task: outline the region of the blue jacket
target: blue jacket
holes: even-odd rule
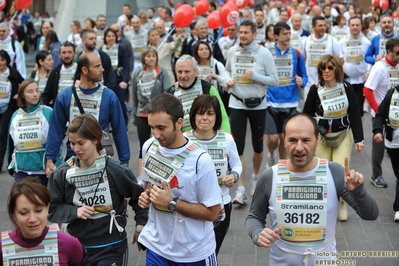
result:
[[[375,55],[376,57],[379,53],[379,47],[380,39],[380,35],[376,35],[371,41],[371,44],[368,49],[365,56],[365,61],[370,64],[373,65],[374,65],[375,61]],[[387,36],[382,33],[381,34],[387,38],[391,38],[395,37],[394,33],[390,34],[392,35]]]
[[[102,96],[99,117],[99,122],[103,130],[109,130],[111,123],[113,137],[120,161],[124,164],[128,164],[130,159],[130,151],[126,127],[120,103],[115,93],[111,90],[105,87]],[[70,108],[72,93],[72,87],[68,87],[59,93],[55,101],[53,115],[51,121],[46,149],[47,160],[49,159],[56,160],[59,149],[66,132],[66,125],[69,121],[70,113]],[[100,88],[101,84],[99,82],[96,88],[84,90],[85,94],[93,94]],[[75,155],[68,144],[67,147],[67,156],[70,157]],[[75,88],[78,90],[83,91],[81,88]]]
[[[293,48],[289,48],[292,49],[293,65],[293,76],[292,78],[293,84],[289,85],[275,86],[268,86],[267,92],[267,96],[266,98],[267,102],[282,103],[289,103],[299,101],[300,97],[297,91],[297,86],[295,80],[296,75],[300,76],[303,80],[303,85],[301,86],[302,90],[306,85],[308,81],[308,77],[307,75],[304,56],[297,50]],[[283,55],[288,53],[290,51],[287,49],[284,54],[280,51],[276,44],[274,49],[277,55]]]

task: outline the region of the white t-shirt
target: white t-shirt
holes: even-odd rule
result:
[[[369,65],[365,62],[364,58],[367,51],[371,43],[366,37],[360,36],[356,39],[350,39],[349,35],[342,38],[338,43],[342,53],[344,57],[345,62],[343,67],[344,71],[349,77],[347,81],[351,84],[363,84],[363,76],[368,70]]]
[[[235,171],[240,177],[242,170],[242,165],[238,153],[236,144],[231,134],[224,132],[225,141],[225,145],[227,157],[228,164],[231,168],[230,172]],[[192,140],[197,142],[207,148],[207,143],[211,143],[215,141],[219,133],[219,130],[213,138],[205,140],[201,140],[197,139],[195,135],[193,135],[193,129],[190,133]],[[231,197],[229,193],[229,188],[224,185],[219,186],[221,187],[223,194],[223,203],[226,204],[231,202]],[[219,178],[224,177],[223,173]],[[184,135],[187,136],[187,132],[185,132]]]
[[[166,214],[155,209],[151,203],[149,210],[149,219],[139,236],[139,242],[154,252],[171,261],[184,263],[195,262],[206,259],[215,252],[216,246],[213,222],[209,221],[194,219],[183,215],[177,212]],[[184,165],[175,175],[177,179],[170,191],[172,196],[193,204],[202,204],[207,207],[218,205],[222,202],[220,191],[213,162],[210,156],[203,147],[198,147],[190,152],[184,161]],[[174,149],[170,149],[160,146],[159,151],[162,156],[168,157],[172,157],[183,152],[193,142],[189,140],[187,144],[180,148]],[[143,144],[143,159],[154,139],[152,137]],[[148,176],[143,168],[142,177],[144,181],[148,181]]]
[[[336,55],[340,58],[343,58],[343,55],[338,45],[338,42],[330,35],[326,33],[323,37],[319,39],[315,38],[313,34],[309,36],[303,40],[301,52],[304,56],[306,61],[306,68],[308,76],[308,85],[312,85],[318,82],[318,77],[317,66],[312,66],[310,63],[310,56],[310,47],[312,43],[317,44],[326,43],[326,48],[323,53],[319,52],[320,57],[326,54]]]
[[[390,66],[388,62],[387,64],[386,57],[381,60],[376,62],[370,70],[370,73],[368,78],[364,86],[372,90],[373,90],[375,99],[378,104],[380,104],[384,98],[387,92],[388,86],[388,72],[387,65]],[[375,113],[373,109],[371,109],[371,114],[374,118],[375,117]],[[398,65],[396,68],[399,69]]]

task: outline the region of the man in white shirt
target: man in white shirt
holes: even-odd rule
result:
[[[131,15],[131,10],[130,5],[126,4],[124,4],[122,10],[123,14],[118,17],[117,24],[121,27],[119,28],[123,28],[126,24],[126,17],[127,15]]]
[[[265,35],[266,25],[262,22],[264,22],[264,13],[262,9],[256,9],[255,12],[255,21],[257,28],[257,32],[256,41],[258,44],[264,41],[265,39]]]
[[[10,34],[10,30],[9,25],[7,22],[4,22],[0,23],[0,50],[4,50],[7,52],[11,59],[10,66],[14,67],[20,73],[23,78],[26,78],[26,72],[25,55],[22,47],[20,43],[11,35]]]
[[[339,46],[344,57],[345,62],[343,68],[348,77],[346,80],[351,84],[355,91],[357,98],[360,110],[361,115],[363,118],[363,110],[364,98],[363,91],[364,83],[367,78],[368,64],[365,62],[364,57],[370,44],[369,40],[361,34],[362,26],[362,20],[357,17],[353,17],[349,19],[350,35],[343,37],[339,42]]]
[[[216,245],[213,222],[217,219],[222,201],[216,174],[212,159],[205,149],[185,137],[182,132],[184,112],[182,104],[179,99],[168,93],[163,93],[154,98],[148,106],[148,123],[151,128],[154,137],[148,140],[143,147],[143,168],[142,175],[146,188],[139,198],[139,206],[143,208],[149,207],[149,220],[140,233],[138,240],[142,248],[147,248],[146,257],[147,265],[199,265],[216,266],[217,262],[215,253]]]
[[[228,35],[226,36],[221,37],[218,41],[218,43],[219,47],[222,52],[224,59],[227,60],[227,54],[229,49],[233,46],[235,46],[239,44],[238,29],[238,23],[237,23],[227,28],[228,32]]]
[[[398,65],[399,61],[399,38],[391,38],[386,43],[385,57],[375,63],[371,69],[367,80],[364,86],[363,92],[371,108],[372,121],[374,121],[375,114],[378,113],[378,108],[387,93],[387,90],[395,87],[399,85],[399,74],[398,76],[399,69]],[[370,180],[373,185],[380,188],[385,188],[388,186],[382,176],[382,167],[381,165],[384,157],[385,149],[384,142],[377,143],[373,140],[372,145],[372,176]]]

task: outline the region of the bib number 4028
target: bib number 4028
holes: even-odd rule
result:
[[[319,214],[317,213],[305,213],[307,214],[301,213],[286,213],[284,214],[285,218],[284,222],[288,224],[288,223],[293,224],[298,224],[296,223],[305,224],[319,224]]]

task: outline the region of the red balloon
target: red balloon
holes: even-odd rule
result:
[[[388,0],[381,0],[380,3],[380,7],[384,10],[388,9],[389,8],[389,4]]]
[[[220,19],[220,11],[213,11],[208,15],[206,19],[208,24],[208,27],[211,29],[217,29],[222,25]]]
[[[21,10],[27,8],[32,2],[32,0],[16,0],[16,8],[17,10]]]
[[[176,9],[174,17],[174,23],[175,27],[185,27],[189,26],[192,22],[194,18],[195,14],[194,10],[191,5],[185,4],[183,5],[182,5]]]
[[[373,7],[378,7],[379,5],[379,0],[372,0],[372,3]]]
[[[228,34],[228,29],[226,28],[224,28],[223,32],[222,32],[224,36],[227,36]]]
[[[255,5],[254,0],[249,0],[249,5],[252,7]]]
[[[204,15],[207,11],[208,12],[210,5],[208,1],[204,0],[199,0],[201,1],[197,1],[195,5],[196,14],[200,16]]]
[[[234,4],[230,2],[226,3],[228,4],[223,5],[223,6],[220,11],[220,19],[223,26],[227,28],[234,24],[239,20],[239,16],[238,7]]]
[[[2,10],[6,7],[7,3],[6,0],[0,0],[0,10]]]
[[[237,6],[237,7],[241,9],[241,8],[245,8],[248,4],[248,0],[236,0],[235,3]]]
[[[316,5],[316,1],[312,0],[309,4],[310,7],[312,7]]]

